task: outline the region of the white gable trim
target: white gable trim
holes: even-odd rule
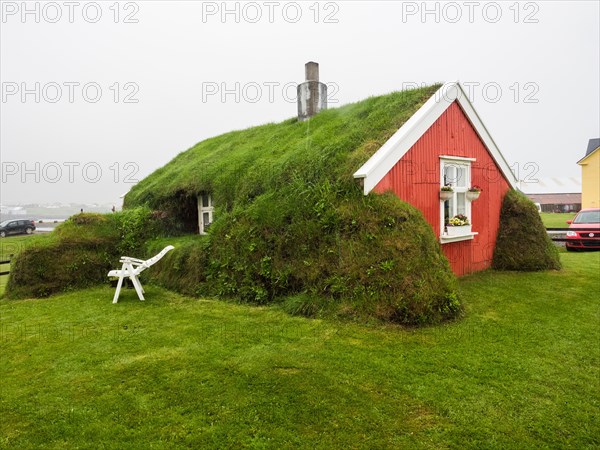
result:
[[[510,167],[472,105],[459,82],[445,83],[360,169],[354,173],[354,178],[362,179],[365,196],[372,191],[383,178],[445,111],[456,99],[506,179],[514,189],[517,185],[517,181]]]

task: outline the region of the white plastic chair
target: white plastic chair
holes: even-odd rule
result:
[[[119,260],[122,264],[122,268],[117,270],[113,270],[108,273],[108,277],[114,278],[116,277],[119,279],[117,285],[115,294],[113,300],[113,304],[117,303],[124,278],[130,278],[140,300],[144,301],[144,290],[138,277],[142,271],[150,267],[160,260],[165,254],[174,249],[174,248],[171,244],[163,249],[160,253],[146,261],[134,258],[124,256]]]

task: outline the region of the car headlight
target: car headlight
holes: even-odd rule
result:
[[[567,231],[566,236],[569,237],[577,237],[577,233],[573,231]]]

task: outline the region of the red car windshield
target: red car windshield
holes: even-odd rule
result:
[[[594,211],[583,211],[578,214],[572,223],[580,224],[595,223],[600,223],[600,210],[596,210]]]

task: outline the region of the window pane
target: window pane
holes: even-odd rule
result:
[[[462,166],[457,166],[457,175],[456,186],[459,187],[466,187],[466,167]]]
[[[461,214],[466,215],[466,194],[464,193],[458,193],[456,194],[457,206],[457,214]]]
[[[444,202],[444,225],[448,222],[450,218],[454,216],[453,211],[453,198]]]
[[[209,198],[208,194],[203,194],[202,197],[202,206],[204,207],[208,207],[209,205]]]
[[[204,231],[207,231],[208,227],[210,224],[210,218],[209,213],[203,213],[203,225]]]
[[[445,165],[444,168],[444,185],[454,185],[456,182],[456,167],[452,165]]]

